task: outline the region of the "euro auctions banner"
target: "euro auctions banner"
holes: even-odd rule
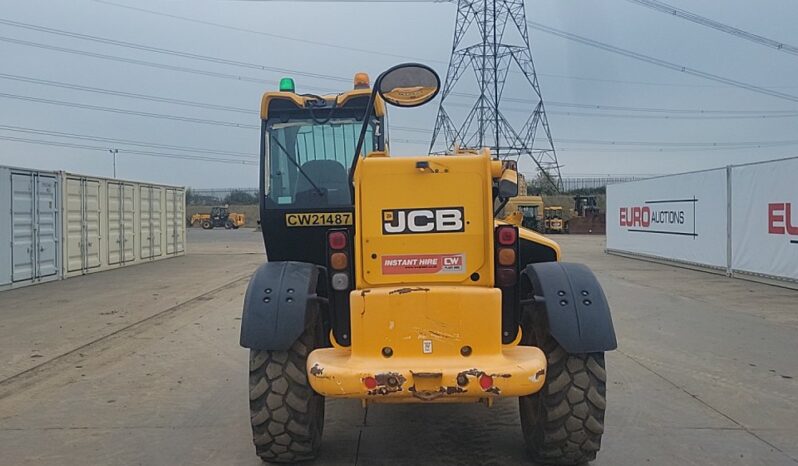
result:
[[[607,249],[611,250],[645,255],[721,268],[727,268],[727,179],[726,168],[654,178],[640,181],[607,186]]]
[[[766,275],[776,277],[798,280],[798,183],[795,178],[798,174],[798,158],[778,161],[732,167],[732,267],[734,271]]]

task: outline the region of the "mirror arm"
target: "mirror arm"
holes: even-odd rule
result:
[[[349,183],[350,193],[353,205],[355,203],[354,180],[354,173],[360,158],[370,120],[374,112],[374,105],[377,93],[377,87],[382,77],[381,75],[375,83],[374,87],[370,96],[360,133],[354,156],[352,162],[349,172]]]
[[[501,211],[505,208],[509,200],[509,198],[501,198],[500,196],[500,204],[499,204],[494,212],[494,217],[497,217]]]

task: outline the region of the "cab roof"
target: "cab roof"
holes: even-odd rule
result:
[[[298,109],[304,109],[308,101],[316,100],[317,96],[299,94],[292,92],[279,92],[265,92],[262,98],[260,114],[262,120],[268,119],[272,104],[276,101],[291,103]],[[320,96],[328,103],[328,110],[337,99],[337,107],[344,107],[355,99],[368,99],[371,94],[371,89],[366,88],[350,90],[336,95],[327,94],[329,95]],[[378,117],[384,116],[385,112],[384,102],[378,96],[374,103],[376,113]],[[319,111],[325,111],[325,108],[318,108]]]

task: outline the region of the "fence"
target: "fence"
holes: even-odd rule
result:
[[[798,283],[798,191],[794,179],[798,169],[798,157],[653,178],[607,186],[607,251],[621,252],[712,268],[723,271],[728,275],[758,276]]]
[[[193,189],[187,190],[187,204],[192,205],[236,204],[241,205],[258,204],[258,188],[230,188],[208,189]]]
[[[613,176],[591,177],[562,177],[562,192],[566,193],[583,190],[600,190],[611,184],[617,184],[641,180],[650,177],[643,175],[632,175],[628,176]]]

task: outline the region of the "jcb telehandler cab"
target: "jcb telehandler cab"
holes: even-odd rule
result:
[[[245,298],[240,345],[251,349],[249,381],[252,432],[257,455],[269,462],[291,462],[316,458],[321,446],[325,398],[355,398],[367,403],[493,402],[498,397],[519,397],[523,435],[532,458],[547,464],[578,464],[596,457],[604,426],[606,376],[603,353],[617,346],[606,297],[592,273],[584,266],[559,262],[559,245],[533,232],[495,220],[495,208],[517,193],[517,176],[511,164],[491,159],[489,151],[455,153],[450,156],[389,157],[386,139],[385,103],[400,107],[420,106],[434,98],[441,84],[436,73],[424,65],[403,64],[384,72],[368,90],[367,78],[358,74],[355,90],[332,96],[298,95],[290,82],[279,92],[265,93],[261,106],[261,215],[268,260],[253,275]]]

